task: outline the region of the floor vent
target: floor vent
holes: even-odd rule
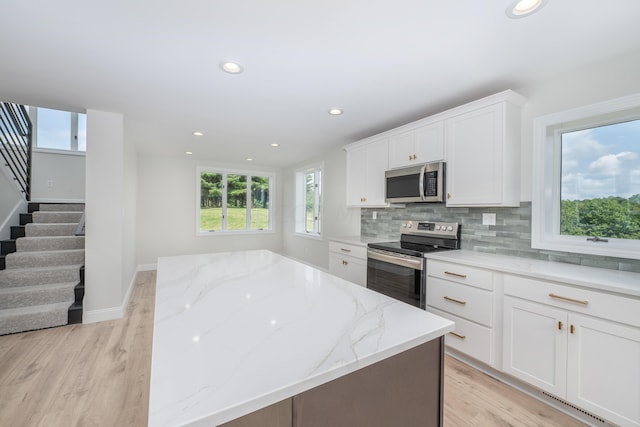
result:
[[[603,419],[584,410],[564,400],[546,392],[542,391],[542,394],[575,410],[579,412],[604,425],[607,425],[607,422]]]

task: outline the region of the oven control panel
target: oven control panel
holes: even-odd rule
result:
[[[448,236],[455,237],[458,235],[459,227],[459,223],[445,222],[417,221],[406,221],[401,224],[401,228],[400,230],[402,234],[410,234],[431,235]]]

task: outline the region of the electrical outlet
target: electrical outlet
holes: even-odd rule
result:
[[[485,225],[496,225],[496,214],[494,213],[483,213],[482,218],[482,224]]]
[[[51,180],[47,180],[47,187],[49,188],[53,188],[53,181]]]
[[[372,213],[372,219],[375,220],[377,219],[377,213],[378,212],[374,211]]]

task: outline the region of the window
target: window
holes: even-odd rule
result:
[[[86,151],[86,114],[77,113],[36,107],[29,107],[29,115],[33,125],[33,146],[37,148],[82,152]]]
[[[534,147],[532,215],[532,247],[537,248],[627,258],[640,259],[640,94],[539,118],[534,121]]]
[[[212,232],[259,231],[272,230],[272,214],[271,201],[274,176],[269,173],[260,173],[218,170],[203,168],[198,168],[197,177],[197,190],[199,201],[197,220],[197,234],[207,234]]]
[[[322,216],[321,212],[322,200],[322,164],[318,164],[300,169],[296,171],[296,232],[308,236],[319,237],[321,233],[321,220]]]

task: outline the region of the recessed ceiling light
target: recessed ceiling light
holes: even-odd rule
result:
[[[242,66],[237,63],[229,61],[227,61],[220,64],[221,69],[226,72],[232,74],[237,74],[242,73],[243,69]]]
[[[202,136],[205,134],[202,132],[198,131],[194,131],[192,134],[195,136]]]
[[[538,11],[544,7],[549,0],[518,0],[510,3],[506,10],[506,15],[510,18],[516,19],[525,17],[530,15]]]
[[[194,153],[190,151],[186,151],[185,154],[190,155],[192,155]]]
[[[253,161],[253,158],[246,158],[246,161]]]
[[[331,115],[339,115],[343,114],[343,110],[338,108],[333,108],[327,111]]]
[[[279,144],[277,143],[271,143],[271,145],[270,143],[271,147],[279,147]]]

